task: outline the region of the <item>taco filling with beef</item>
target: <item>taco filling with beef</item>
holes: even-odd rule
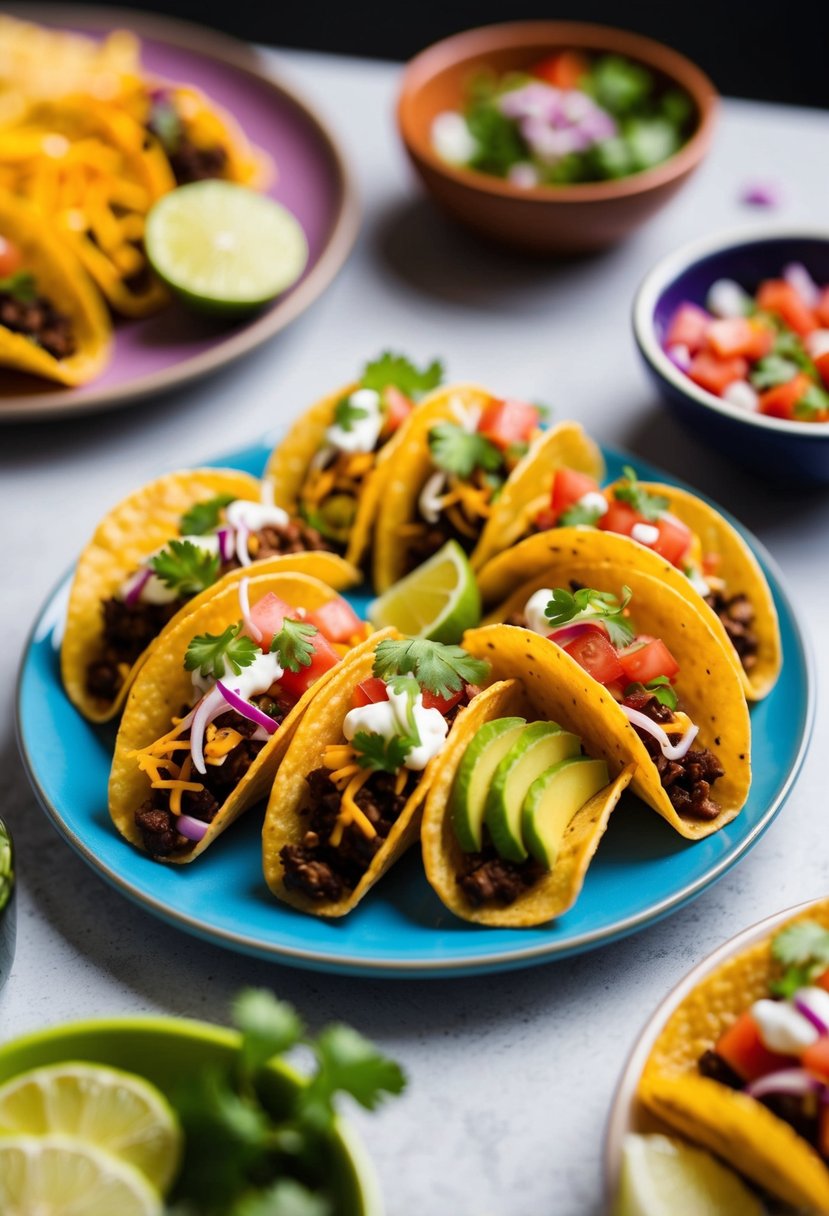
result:
[[[22,255],[15,245],[0,233],[0,325],[14,333],[22,335],[57,360],[67,359],[77,352],[77,341],[72,319],[52,300],[42,294],[36,276],[22,265]]]

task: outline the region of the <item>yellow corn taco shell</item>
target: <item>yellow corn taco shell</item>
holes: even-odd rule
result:
[[[750,721],[738,674],[731,659],[710,628],[704,617],[677,592],[633,567],[620,568],[611,564],[596,564],[562,556],[562,561],[520,587],[480,629],[465,633],[462,646],[491,663],[493,678],[508,678],[523,667],[525,684],[543,715],[580,735],[589,754],[605,759],[613,776],[632,763],[637,767],[630,788],[684,837],[691,839],[705,838],[735,818],[744,806],[750,786]],[[625,714],[609,693],[593,679],[560,647],[538,634],[515,626],[505,630],[490,622],[504,621],[523,608],[532,593],[542,587],[567,586],[571,578],[595,589],[619,595],[625,583],[633,593],[630,612],[639,632],[663,639],[681,668],[675,684],[682,707],[699,727],[699,745],[712,749],[726,771],[714,788],[714,797],[722,809],[714,820],[685,819],[676,812],[660,782],[656,768]]]
[[[539,715],[535,705],[521,681],[512,679],[498,682],[478,694],[469,706],[443,753],[424,807],[421,837],[424,864],[428,880],[445,906],[462,919],[481,924],[504,927],[528,927],[547,923],[567,911],[577,900],[588,868],[607,826],[611,814],[633,775],[633,765],[622,769],[612,782],[578,811],[566,830],[555,866],[507,907],[475,907],[467,901],[456,879],[465,856],[455,836],[448,808],[453,784],[463,756],[479,727],[491,720],[506,716],[520,715],[532,720]]]
[[[661,1032],[648,1059],[640,1082],[639,1098],[647,1108],[690,1139],[709,1148],[746,1177],[795,1209],[829,1213],[829,1168],[816,1151],[793,1128],[756,1099],[698,1074],[697,1062],[705,1051],[713,1049],[721,1034],[756,1000],[766,997],[775,969],[769,938],[725,962],[703,979],[673,1012]],[[814,921],[829,929],[829,901],[821,901],[793,919]]]
[[[86,688],[86,667],[101,654],[101,603],[112,596],[153,551],[178,535],[181,515],[192,505],[223,493],[258,502],[261,484],[249,474],[229,469],[194,469],[164,475],[124,499],[105,516],[79,560],[71,588],[61,652],[61,675],[69,698],[90,721],[104,722],[116,715],[147,652],[137,661],[114,702],[103,702],[92,696]],[[247,573],[291,571],[313,575],[337,590],[358,582],[360,574],[336,555],[320,552],[278,557],[229,574],[219,583],[184,604],[172,622],[194,611],[221,586],[236,582]]]
[[[233,115],[193,85],[168,85],[173,105],[184,121],[188,138],[199,148],[222,147],[228,160],[220,176],[254,189],[265,189],[275,177],[274,163],[262,150],[253,148]]]
[[[217,635],[241,618],[237,584],[220,587],[193,612],[170,623],[160,636],[132,685],[118,732],[109,785],[109,811],[116,828],[129,841],[142,849],[142,837],[134,822],[134,813],[150,794],[150,779],[139,767],[133,750],[147,747],[170,730],[172,719],[180,714],[182,706],[192,700],[193,685],[190,672],[184,669],[184,657],[191,638],[206,633]],[[192,861],[246,809],[266,796],[273,783],[279,763],[309,703],[337,671],[336,666],[312,686],[300,699],[264,747],[210,825],[206,836],[187,854],[167,860],[184,863]],[[313,611],[337,596],[334,590],[309,575],[287,574],[250,574],[248,590],[251,607],[271,592],[295,607]]]
[[[50,225],[21,202],[5,192],[0,192],[0,236],[5,237],[20,249],[23,259],[22,268],[35,276],[37,294],[51,301],[59,311],[70,318],[77,348],[74,354],[64,359],[56,358],[27,337],[0,325],[0,364],[70,386],[86,383],[100,374],[109,360],[111,344],[111,325],[105,307],[94,286],[65,244],[53,235]]]

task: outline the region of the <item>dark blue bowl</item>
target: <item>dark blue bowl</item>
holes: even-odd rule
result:
[[[829,424],[813,424],[787,421],[745,411],[698,387],[669,360],[662,347],[668,324],[676,307],[685,300],[703,306],[709,287],[720,278],[734,279],[752,293],[763,279],[778,277],[789,262],[802,262],[819,284],[829,284],[829,231],[758,228],[726,233],[687,245],[660,261],[647,275],[636,296],[633,309],[634,336],[647,369],[670,411],[696,436],[738,462],[778,480],[802,483],[829,483]]]

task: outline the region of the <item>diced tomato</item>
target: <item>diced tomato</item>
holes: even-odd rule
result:
[[[355,708],[388,700],[388,692],[386,684],[382,679],[372,676],[358,684],[354,691],[353,698],[353,704]]]
[[[542,60],[531,68],[531,74],[561,89],[573,89],[578,88],[580,82],[589,71],[590,66],[586,57],[576,51],[564,51],[552,55]]]
[[[756,297],[759,308],[778,316],[797,333],[804,336],[818,327],[818,321],[814,313],[806,304],[795,288],[784,279],[772,279],[762,283]]]
[[[711,350],[722,360],[742,355],[750,360],[757,360],[769,354],[774,344],[774,334],[769,326],[756,320],[743,317],[733,317],[714,320],[707,330],[706,341]]]
[[[555,470],[553,478],[551,501],[553,516],[557,519],[566,510],[573,505],[586,494],[599,491],[599,484],[594,478],[576,470],[562,467]]]
[[[705,345],[707,330],[713,319],[706,311],[694,304],[686,302],[680,305],[672,316],[665,339],[665,346],[684,345],[693,355]]]
[[[562,648],[593,678],[605,686],[624,678],[624,670],[613,646],[607,637],[600,631],[584,634]]]
[[[815,312],[816,317],[820,325],[829,329],[829,286],[822,290]]]
[[[462,687],[458,692],[446,697],[441,697],[425,689],[422,690],[422,701],[424,708],[436,708],[445,716],[451,709],[461,701],[464,696],[464,690]]]
[[[22,265],[22,253],[14,243],[0,236],[0,279],[6,278],[16,273]]]
[[[550,506],[541,510],[537,515],[534,522],[536,527],[539,531],[545,531],[554,528],[556,525],[558,517],[556,513]]]
[[[720,1038],[715,1047],[716,1053],[747,1083],[770,1073],[792,1067],[794,1062],[793,1058],[770,1051],[764,1044],[761,1038],[758,1026],[752,1017],[750,1011],[746,1011],[737,1020]]]
[[[693,534],[690,528],[677,518],[668,514],[653,522],[659,532],[658,538],[650,547],[674,566],[678,566],[690,548],[693,538]]]
[[[628,503],[613,498],[609,503],[608,511],[600,518],[598,526],[602,530],[628,536],[631,535],[633,527],[638,523],[646,522],[643,516]]]
[[[829,388],[829,351],[828,351],[814,359],[815,364],[823,381],[825,386]]]
[[[336,597],[315,610],[307,613],[304,619],[310,624],[314,625],[329,641],[337,643],[348,643],[355,635],[363,633],[363,623],[346,600],[341,597]]]
[[[269,649],[274,636],[280,631],[285,618],[299,619],[297,609],[272,593],[265,596],[252,607],[250,615],[252,622],[261,631],[262,639],[258,644],[265,650]],[[249,633],[248,629],[243,629],[243,633]]]
[[[534,429],[538,426],[540,415],[538,408],[526,402],[511,400],[493,400],[484,408],[478,426],[478,431],[501,449],[505,450],[512,445],[528,442]]]
[[[309,640],[315,651],[308,666],[302,666],[298,672],[285,671],[279,681],[280,688],[296,701],[323,675],[340,661],[340,657],[323,635],[319,631]]]
[[[702,350],[694,357],[688,370],[689,377],[701,387],[720,397],[728,385],[737,380],[744,380],[748,372],[748,361],[741,356],[725,359],[719,358],[710,351]]]
[[[679,671],[679,666],[666,645],[660,638],[647,641],[642,647],[635,644],[618,652],[618,657],[628,681],[646,684],[660,676],[664,676],[671,680]]]
[[[722,558],[719,553],[709,551],[703,554],[702,563],[703,574],[706,576],[716,575],[721,567]]]
[[[767,415],[784,419],[793,419],[795,406],[798,402],[810,389],[813,385],[811,378],[805,373],[801,372],[794,376],[790,381],[776,386],[760,394],[759,399],[759,408],[761,412]]]
[[[414,407],[413,401],[395,386],[387,386],[383,391],[382,397],[385,408],[385,416],[384,429],[386,433],[391,433],[397,430],[401,424],[405,422]]]
[[[812,1073],[829,1081],[829,1036],[824,1035],[802,1053],[801,1060],[802,1067]]]

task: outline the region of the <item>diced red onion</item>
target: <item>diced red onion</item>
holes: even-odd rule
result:
[[[278,724],[263,711],[230,688],[219,679],[216,686],[229,706],[241,715],[266,730],[269,735],[274,734],[278,728]]]
[[[179,832],[188,839],[195,842],[201,841],[207,833],[210,824],[196,818],[183,814],[176,817],[176,827]]]
[[[783,278],[800,296],[808,308],[816,307],[820,298],[820,290],[806,267],[801,263],[790,263],[783,269]]]
[[[794,1008],[804,1017],[805,1017],[818,1032],[822,1036],[829,1034],[829,1026],[826,1021],[822,1018],[812,1006],[806,993],[802,989],[795,994],[793,1001]]]
[[[153,570],[148,566],[135,576],[134,576],[129,589],[124,598],[124,603],[128,606],[132,606],[139,600],[144,587],[153,574]]]
[[[691,365],[692,359],[688,346],[683,344],[674,344],[666,348],[666,353],[671,362],[681,371],[687,372]]]
[[[821,1094],[826,1088],[825,1084],[804,1069],[792,1068],[768,1074],[748,1084],[745,1092],[754,1098],[758,1098],[773,1094],[785,1094],[802,1097],[812,1094]]]
[[[190,749],[193,764],[197,771],[203,775],[207,772],[203,753],[204,735],[207,727],[211,721],[225,711],[226,702],[218,684],[206,694],[195,708],[191,726]]]
[[[217,534],[219,549],[219,555],[222,562],[226,562],[232,559],[234,548],[232,534],[232,529],[225,527],[217,529]]]
[[[768,182],[753,182],[747,183],[741,192],[740,201],[747,205],[774,208],[779,206],[782,200],[781,189],[776,183]]]
[[[263,635],[261,630],[252,619],[249,598],[249,578],[244,578],[240,581],[238,592],[241,611],[245,626],[246,631],[253,641],[258,644],[261,643]]]
[[[633,726],[638,727],[656,739],[665,758],[676,761],[685,757],[698,733],[699,727],[695,724],[691,725],[677,744],[672,744],[668,735],[661,726],[651,720],[646,714],[620,703],[620,707]]]
[[[251,565],[251,559],[248,550],[248,545],[249,529],[240,523],[236,530],[236,555],[240,565],[245,566]]]
[[[606,632],[598,623],[586,622],[578,622],[563,626],[549,634],[548,638],[561,647],[566,646],[578,638],[588,633],[595,632],[598,627],[602,632]]]

